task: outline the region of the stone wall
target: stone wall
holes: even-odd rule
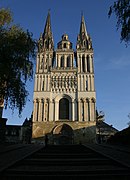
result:
[[[77,144],[90,142],[88,143],[95,143],[96,135],[96,123],[94,122],[82,122],[62,121],[58,121],[56,122],[36,122],[38,123],[33,122],[33,127],[32,142],[35,142],[44,143],[44,139],[45,135],[48,135],[49,139],[49,143],[52,144],[56,144],[55,142],[55,138],[61,138],[61,136],[65,138],[66,139],[71,137],[71,144]],[[64,126],[65,126],[69,128],[68,129],[66,128],[64,132],[63,127]],[[58,132],[54,131],[59,127],[60,130]],[[71,135],[69,133],[70,129],[72,129],[72,131]],[[69,139],[68,139],[68,143],[70,143]]]

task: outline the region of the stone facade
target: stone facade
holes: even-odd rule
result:
[[[57,49],[54,50],[54,44],[51,27],[50,17],[50,13],[49,11],[46,21],[44,32],[40,37],[38,44],[38,48],[36,70],[35,76],[34,95],[33,123],[32,128],[32,135],[33,141],[43,142],[45,134],[49,136],[49,142],[55,144],[68,144],[73,143],[75,144],[85,142],[95,142],[96,132],[96,116],[95,109],[96,97],[94,83],[94,77],[93,54],[92,41],[89,34],[87,32],[85,22],[83,14],[81,18],[80,30],[79,34],[77,38],[76,50],[73,50],[72,45],[67,34],[63,34],[61,41],[57,45]]]

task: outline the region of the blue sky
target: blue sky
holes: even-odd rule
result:
[[[88,32],[89,32],[93,42],[94,54],[95,82],[97,102],[96,106],[99,111],[103,111],[105,114],[105,120],[108,124],[112,124],[116,129],[121,130],[126,127],[129,120],[127,116],[130,112],[130,47],[126,48],[124,43],[120,43],[120,32],[116,30],[116,20],[114,14],[109,20],[108,15],[109,6],[115,1],[113,0],[79,0],[27,0],[0,0],[0,7],[9,7],[13,13],[14,23],[18,24],[26,30],[27,29],[32,32],[35,39],[39,38],[41,32],[43,32],[46,18],[49,8],[51,12],[51,22],[54,39],[55,47],[60,40],[63,33],[67,33],[71,42],[73,43],[73,48],[75,49],[77,34],[79,33],[79,29],[82,10],[84,15]],[[10,110],[4,110],[3,117],[8,118],[8,124],[22,124],[25,118],[29,118],[33,109],[33,91],[34,81],[28,82],[27,87],[30,93],[28,101],[23,111],[21,119],[18,116],[18,112],[16,109],[13,115]]]

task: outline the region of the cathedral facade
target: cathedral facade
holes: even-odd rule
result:
[[[96,134],[96,109],[95,111],[96,96],[94,84],[94,75],[93,54],[92,41],[86,29],[85,21],[83,14],[81,18],[80,29],[77,39],[76,50],[74,50],[67,34],[63,34],[60,41],[57,45],[57,49],[54,49],[54,44],[51,26],[50,15],[50,11],[48,13],[45,26],[43,34],[41,34],[38,44],[38,48],[36,68],[35,78],[34,93],[33,125],[32,126],[32,137],[33,141],[43,142],[45,135],[48,135],[50,144],[76,144],[90,142],[95,142]]]

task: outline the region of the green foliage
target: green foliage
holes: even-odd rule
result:
[[[0,10],[0,26],[2,26],[6,24],[8,24],[12,21],[12,17],[11,13],[9,9],[5,9],[3,8],[1,9]]]
[[[130,40],[130,0],[118,0],[116,1],[115,1],[113,5],[110,7],[108,15],[109,17],[113,14],[111,13],[115,13],[117,20],[117,30],[121,28],[121,36],[120,38],[122,43],[123,40],[126,44],[127,45],[129,44]]]
[[[35,56],[35,52],[36,42],[33,40],[32,35],[29,31],[25,32],[22,28],[16,25],[11,25],[12,17],[10,11],[5,9],[6,10],[2,9],[1,11],[0,9],[0,20],[1,24],[0,29],[0,99],[4,98],[5,109],[6,108],[8,107],[14,110],[14,108],[18,108],[19,112],[20,115],[22,111],[22,110],[26,103],[28,92],[26,89],[26,84],[27,80],[31,80],[33,76],[33,62],[32,60]]]

